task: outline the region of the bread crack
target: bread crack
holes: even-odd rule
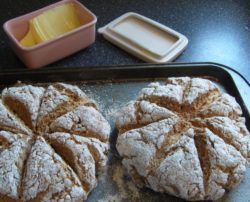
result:
[[[199,110],[202,106],[210,104],[215,99],[219,96],[220,92],[218,88],[210,82],[207,79],[207,85],[205,86],[200,85],[202,80],[198,78],[195,78],[191,80],[188,87],[188,90],[185,91],[183,101],[182,100],[183,106],[183,110],[187,111],[187,112]]]
[[[79,106],[73,110],[59,117],[52,122],[49,126],[50,133],[51,132],[63,132],[72,133],[80,136],[96,138],[104,142],[106,142],[108,139],[110,131],[110,127],[108,123],[102,115],[97,110],[92,107],[88,107],[81,105]]]
[[[143,100],[146,101],[157,104],[157,105],[168,109],[172,109],[174,112],[178,112],[182,110],[181,109],[179,106],[180,106],[178,102],[173,100],[174,99],[167,98],[163,98],[156,96],[151,95],[150,97],[144,97]]]
[[[73,102],[79,102],[80,105],[83,105],[95,108],[97,109],[97,106],[95,102],[87,97],[78,87],[73,86],[61,83],[58,83],[54,85],[56,89],[58,89],[61,93],[65,93]]]
[[[250,157],[250,148],[247,149],[249,150],[248,153],[246,153],[242,151],[242,147],[244,143],[244,140],[242,143],[241,140],[236,138],[230,137],[230,135],[219,129],[208,123],[207,128],[224,140],[225,142],[226,143],[233,146],[236,150],[240,152],[246,159],[249,159]]]
[[[179,140],[185,131],[189,128],[189,124],[187,122],[181,121],[180,122],[173,126],[172,130],[167,134],[165,134],[165,137],[163,142],[160,148],[159,147],[155,155],[149,165],[146,169],[148,170],[148,175],[155,175],[155,172],[163,160],[179,149],[181,149],[185,150],[185,148],[180,146],[181,145],[174,146],[172,145],[176,145]],[[170,150],[165,148],[169,148],[170,146]]]
[[[37,129],[40,133],[45,132],[49,129],[46,129],[46,128],[49,124],[51,122],[57,118],[65,114],[69,111],[74,109],[74,108],[78,106],[74,103],[63,103],[59,105],[45,116],[38,122]]]
[[[201,168],[203,172],[203,181],[205,192],[206,193],[207,193],[208,187],[208,183],[211,172],[211,166],[209,158],[209,154],[207,148],[207,142],[206,137],[203,132],[204,131],[196,130],[195,133],[194,140],[198,155],[198,156],[200,163]]]
[[[62,145],[58,144],[55,142],[50,142],[50,143],[52,147],[55,151],[55,152],[59,154],[66,163],[71,167],[73,171],[79,175],[80,174],[77,169],[76,166],[76,162],[74,162],[75,158],[78,164],[80,163],[81,165],[81,162],[79,162],[79,155],[77,155],[77,158],[75,155],[70,149]],[[90,187],[87,182],[81,182],[82,185],[84,190],[87,192],[90,190]],[[88,172],[87,170],[84,171]]]

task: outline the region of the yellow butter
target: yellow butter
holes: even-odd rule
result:
[[[30,22],[29,24],[29,29],[30,29],[28,33],[26,35],[21,41],[21,43],[20,41],[21,45],[26,46],[26,47],[33,46],[35,43],[36,45],[36,42],[33,35],[34,32],[30,30],[33,28]]]
[[[64,4],[49,10],[30,20],[29,23],[29,30],[25,37],[20,41],[21,45],[28,47],[57,37],[80,26],[81,24],[77,15],[76,10],[74,4],[70,3],[66,4]]]

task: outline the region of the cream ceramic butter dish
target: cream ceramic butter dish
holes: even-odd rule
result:
[[[78,1],[76,0],[63,0],[38,10],[22,16],[12,19],[8,21],[4,24],[4,29],[6,33],[10,40],[10,44],[12,48],[17,55],[23,62],[27,67],[32,68],[36,68],[41,67],[56,61],[72,54],[80,50],[85,48],[91,44],[95,41],[95,25],[97,20],[96,16]],[[40,43],[31,46],[25,47],[21,42],[26,35],[29,31],[30,26],[30,21],[40,15],[49,10],[54,9],[64,4],[72,4],[78,17],[80,24],[78,27],[52,39],[49,39]]]
[[[168,62],[173,60],[183,52],[186,47],[188,43],[188,39],[183,35],[169,28],[148,18],[133,12],[129,12],[121,16],[103,27],[98,29],[98,32],[102,34],[108,40],[112,43],[127,51],[143,60],[148,62],[161,63]]]

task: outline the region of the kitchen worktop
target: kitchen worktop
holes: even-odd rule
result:
[[[189,39],[189,43],[186,49],[181,56],[176,59],[175,62],[198,62],[205,61],[221,63],[230,67],[238,71],[250,82],[250,1],[246,0],[185,0],[139,0],[135,1],[129,0],[84,0],[80,1],[98,17],[97,29],[123,14],[130,11],[139,13],[172,28],[177,31],[185,35]],[[87,66],[106,65],[125,64],[144,63],[144,62],[127,53],[106,41],[101,35],[97,34],[96,42],[88,48],[59,61],[48,66],[59,66],[64,68],[74,66]],[[56,1],[40,0],[25,1],[21,0],[2,0],[0,10],[0,22],[1,24],[10,19],[32,11],[38,9]],[[24,66],[16,56],[9,46],[7,37],[1,27],[0,34],[0,70],[12,68],[25,68]]]

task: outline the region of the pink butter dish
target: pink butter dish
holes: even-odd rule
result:
[[[17,55],[23,62],[28,68],[36,68],[41,67],[63,58],[85,48],[91,44],[95,41],[95,27],[97,20],[96,16],[84,6],[76,0],[64,0],[38,10],[22,16],[12,19],[4,23],[4,29],[6,33],[10,40],[10,44],[12,48]],[[75,6],[77,14],[82,25],[79,27],[60,36],[55,38],[38,44],[30,47],[25,47],[21,45],[19,41],[25,36],[28,31],[29,27],[29,20],[37,16],[47,10],[66,3],[73,3]]]

